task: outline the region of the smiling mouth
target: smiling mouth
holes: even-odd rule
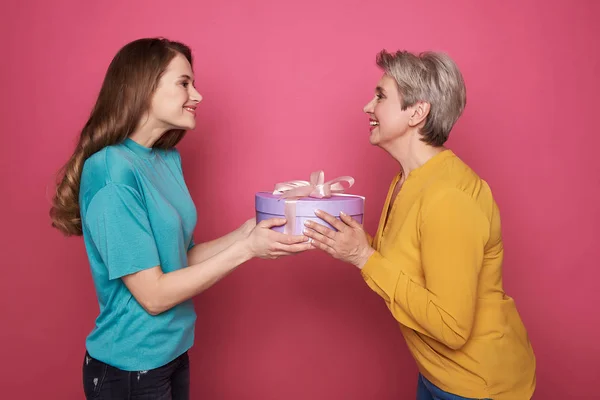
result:
[[[196,109],[193,107],[183,107],[185,110],[195,115]]]
[[[379,121],[372,119],[369,120],[370,128],[370,132],[371,132],[376,128],[379,126]]]

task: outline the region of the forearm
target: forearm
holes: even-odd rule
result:
[[[241,233],[239,229],[235,230],[219,238],[206,242],[197,244],[190,249],[187,254],[189,266],[199,264],[221,252],[232,245],[234,243],[241,238]]]
[[[415,282],[406,275],[399,266],[386,259],[379,253],[375,252],[362,270],[362,274],[369,287],[381,296],[386,302],[394,318],[402,324],[420,333],[427,335],[453,349],[458,349],[466,342],[470,334],[472,319],[471,310],[473,305],[461,308],[460,305],[450,299],[442,299],[424,287]],[[456,288],[459,292],[462,288]]]
[[[416,331],[432,338],[452,349],[460,349],[470,337],[475,315],[479,274],[483,265],[484,251],[490,236],[490,222],[481,205],[466,193],[458,189],[450,188],[431,196],[423,207],[418,227],[420,234],[418,244],[402,248],[401,242],[390,248],[389,260],[377,251],[373,254],[362,269],[362,273],[369,286],[383,297],[395,318],[401,323]],[[420,276],[413,278],[404,271],[417,271]],[[400,240],[410,240],[415,238],[397,236]]]
[[[241,242],[233,242],[226,248],[206,260],[172,272],[161,274],[156,281],[156,288],[152,306],[151,307],[152,314],[158,314],[167,310],[182,302],[187,300],[207,289],[217,282],[240,265],[249,260],[251,256],[249,252]]]

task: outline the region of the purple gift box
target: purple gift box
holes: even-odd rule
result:
[[[347,214],[362,224],[363,220],[365,197],[341,193],[346,190],[342,183],[347,183],[350,187],[354,182],[352,177],[341,177],[325,183],[323,171],[316,171],[311,176],[311,181],[292,181],[277,184],[274,192],[259,192],[255,194],[256,219],[258,223],[263,220],[273,218],[285,218],[288,222],[283,226],[274,227],[273,230],[291,235],[301,235],[305,227],[305,221],[310,220],[335,230],[336,229],[315,215],[315,210],[319,209],[339,219],[340,212]]]

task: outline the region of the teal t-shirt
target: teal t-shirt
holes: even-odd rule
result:
[[[160,265],[164,273],[187,267],[187,251],[194,245],[193,234],[197,218],[196,209],[184,180],[179,152],[175,149],[159,150],[145,147],[127,138],[122,144],[106,147],[86,160],[82,173],[79,199],[81,212],[83,235],[99,304],[99,313],[94,328],[87,338],[85,346],[92,357],[122,370],[135,371],[154,369],[168,363],[189,349],[193,343],[196,316],[192,300],[188,300],[156,316],[149,315],[136,300],[120,278],[126,275]]]

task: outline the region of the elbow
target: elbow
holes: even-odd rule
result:
[[[449,340],[445,339],[447,340],[442,341],[443,344],[449,348],[456,351],[459,350],[465,346],[467,342],[467,339],[462,337],[458,335],[455,335],[455,337]]]
[[[153,316],[157,316],[167,310],[167,307],[166,307],[155,300],[145,299],[146,300],[140,302],[141,307],[149,314]]]
[[[158,266],[147,270],[143,270],[123,277],[123,282],[139,306],[150,315],[155,316],[160,314],[166,311],[170,308],[168,295],[163,288],[160,278],[164,275]]]
[[[147,313],[153,316],[157,316],[161,314],[161,313],[165,310],[158,307],[144,307]]]
[[[151,303],[141,303],[142,308],[150,315],[155,316],[159,315],[161,312],[159,307]]]
[[[451,329],[449,327],[448,331],[442,333],[442,337],[440,338],[440,342],[449,348],[456,351],[461,349],[467,344],[470,334],[471,329],[463,329],[459,328]]]

